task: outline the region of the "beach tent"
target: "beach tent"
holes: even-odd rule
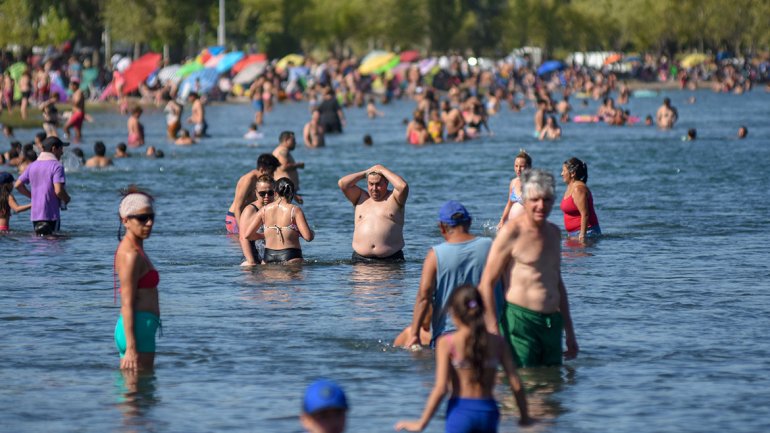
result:
[[[217,82],[219,75],[215,68],[205,68],[192,73],[184,79],[180,87],[179,97],[183,99],[187,97],[191,92],[196,91],[201,95],[209,92],[213,89]]]
[[[240,51],[235,51],[237,52],[226,53],[216,66],[217,72],[221,73],[225,73],[234,67],[234,65],[241,61],[244,57],[244,53]]]
[[[178,83],[181,79],[177,72],[180,70],[181,66],[177,64],[163,67],[158,73],[158,78],[163,85],[169,82]]]
[[[267,56],[263,53],[259,53],[257,54],[251,54],[245,57],[234,65],[232,68],[232,72],[236,74],[238,73],[247,66],[254,63],[261,62],[267,62]]]
[[[147,53],[135,61],[127,68],[123,74],[125,82],[123,86],[123,93],[128,94],[138,89],[141,83],[142,83],[157,69],[162,57],[159,53]]]
[[[278,61],[276,65],[276,69],[281,70],[285,70],[289,63],[293,63],[294,66],[301,66],[304,61],[304,56],[297,54],[289,54]]]
[[[262,62],[252,63],[247,66],[234,76],[233,82],[236,84],[244,85],[252,82],[261,74],[265,71],[267,63],[263,60]]]
[[[547,61],[543,63],[538,67],[537,72],[538,75],[544,75],[556,71],[564,69],[564,65],[561,61],[555,60],[550,60],[552,61]]]

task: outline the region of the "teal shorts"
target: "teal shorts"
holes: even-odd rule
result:
[[[513,350],[514,360],[517,367],[530,367],[553,366],[562,365],[562,347],[563,319],[560,312],[545,314],[537,312],[506,302],[504,311],[500,319],[500,332]]]
[[[137,353],[152,353],[156,352],[156,343],[155,338],[157,330],[160,325],[160,319],[155,313],[144,311],[139,311],[134,314],[134,330],[136,341]],[[124,357],[126,349],[126,340],[124,322],[121,314],[116,324],[114,335],[115,342],[121,358]]]

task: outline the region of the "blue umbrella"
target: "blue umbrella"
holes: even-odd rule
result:
[[[217,82],[219,75],[215,68],[206,68],[192,73],[185,78],[180,87],[179,96],[183,99],[187,97],[189,93],[196,90],[200,94],[207,94],[213,89]],[[196,80],[197,82],[197,90],[196,87]]]
[[[724,60],[729,59],[733,57],[733,55],[731,52],[727,51],[721,51],[717,54],[716,59],[719,63],[720,62]]]
[[[237,63],[244,57],[244,53],[239,51],[227,53],[217,64],[216,67],[217,72],[221,74],[227,72]]]
[[[215,56],[224,52],[225,48],[224,46],[210,46],[209,45],[208,50],[211,55],[211,56]]]
[[[564,68],[564,64],[560,61],[556,60],[550,60],[552,61],[547,61],[543,63],[538,67],[537,72],[538,75],[542,75],[559,70],[561,70]]]

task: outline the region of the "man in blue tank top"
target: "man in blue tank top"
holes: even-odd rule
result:
[[[431,248],[425,257],[419,289],[414,307],[412,323],[393,344],[409,347],[416,344],[424,344],[428,334],[420,328],[429,318],[431,331],[429,340],[432,345],[438,337],[444,333],[454,330],[454,326],[445,308],[452,292],[456,287],[466,284],[478,285],[492,242],[489,238],[477,237],[469,233],[472,219],[465,207],[457,201],[449,201],[442,206],[439,212],[439,220],[438,225],[445,242]]]

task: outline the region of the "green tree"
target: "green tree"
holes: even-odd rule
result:
[[[17,44],[25,47],[29,47],[34,43],[35,37],[35,32],[32,23],[32,12],[28,0],[3,0],[0,4],[0,28],[3,28],[0,32],[0,45],[5,46],[12,44]]]
[[[61,17],[54,6],[50,6],[44,15],[40,17],[37,35],[37,41],[42,44],[60,44],[73,38],[74,33],[67,18]]]

